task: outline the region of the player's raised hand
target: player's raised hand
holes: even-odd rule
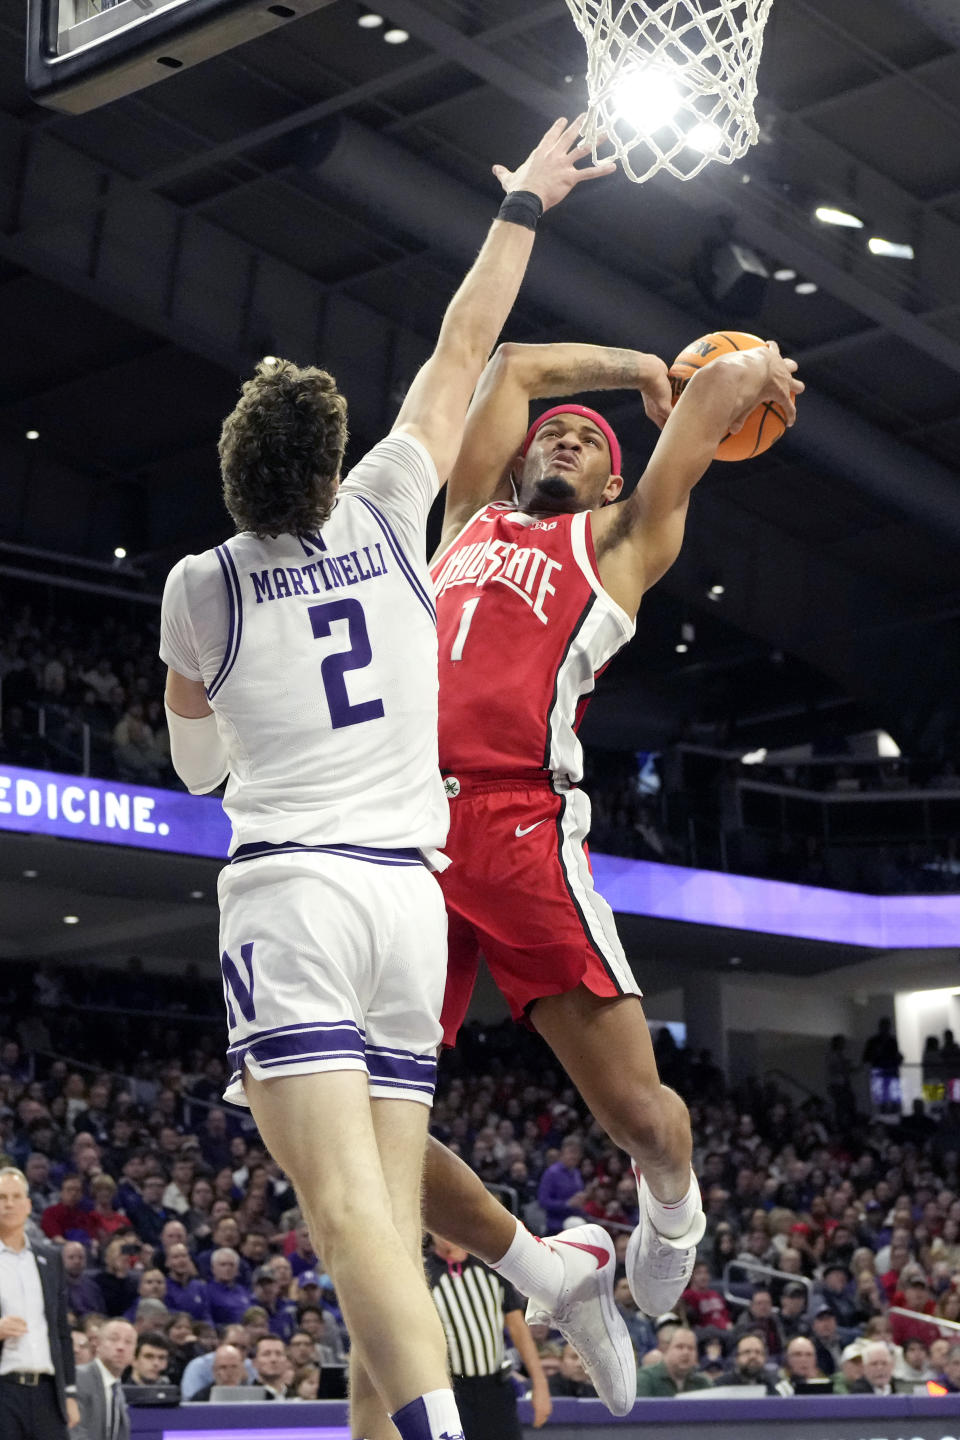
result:
[[[493,165],[493,171],[507,194],[515,190],[531,191],[540,197],[545,211],[558,203],[579,183],[614,173],[617,162],[611,160],[577,169],[577,163],[591,153],[592,147],[581,140],[581,127],[586,118],[583,113],[569,124],[565,119],[558,119],[546,133],[537,146],[516,170],[512,171],[501,165]]]
[[[739,414],[735,414],[729,428],[731,433],[738,433],[749,416],[759,403],[772,402],[781,406],[787,426],[793,426],[797,417],[795,399],[805,388],[803,383],[794,377],[799,365],[794,360],[782,357],[776,341],[767,341],[764,345],[739,353],[736,358],[738,362],[745,362],[759,369],[758,382],[762,387]]]

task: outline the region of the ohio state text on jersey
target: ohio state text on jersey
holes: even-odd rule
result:
[[[635,623],[604,590],[598,575],[588,512],[540,520],[501,503],[481,509],[431,566],[437,597],[440,685],[440,764],[450,772],[512,772],[542,768],[574,784],[582,777],[582,753],[576,731],[599,672],[634,634]]]

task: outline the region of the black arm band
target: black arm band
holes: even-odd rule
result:
[[[543,203],[539,196],[530,191],[515,191],[506,195],[498,212],[498,219],[535,231],[543,212]]]

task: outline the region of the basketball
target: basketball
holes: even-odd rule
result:
[[[774,402],[762,402],[748,417],[739,433],[726,435],[718,447],[715,458],[724,461],[738,461],[758,456],[771,447],[785,432],[787,425],[782,407]],[[691,377],[696,371],[722,355],[762,345],[764,341],[760,337],[744,332],[711,332],[690,343],[677,357],[669,371],[675,406]]]

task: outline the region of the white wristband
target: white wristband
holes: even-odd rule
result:
[[[205,794],[217,788],[229,774],[229,760],[227,750],[218,729],[216,717],[213,713],[203,718],[189,718],[178,715],[165,704],[172,762],[178,776],[192,794]]]

